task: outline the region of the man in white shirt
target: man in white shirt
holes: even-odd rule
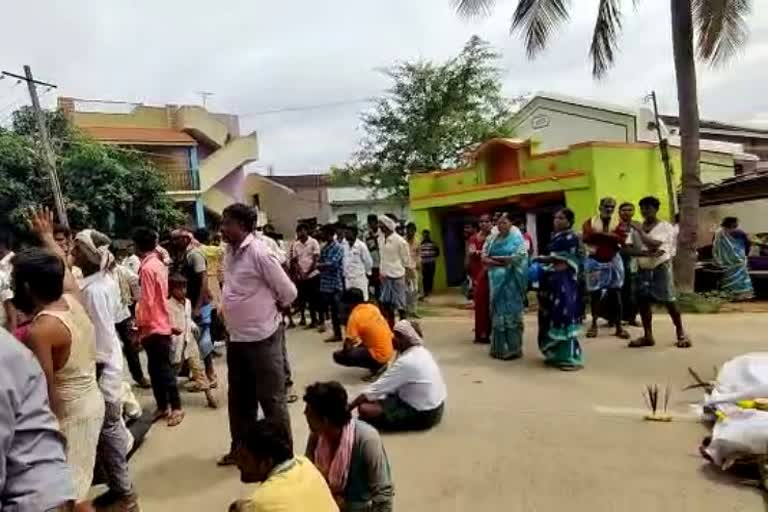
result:
[[[432,354],[423,345],[422,334],[419,325],[407,320],[401,320],[395,325],[393,341],[399,355],[392,365],[351,403],[351,409],[358,408],[359,418],[382,430],[391,431],[424,430],[432,428],[441,421],[447,394],[446,386],[440,370]]]
[[[633,348],[649,347],[655,345],[655,341],[652,330],[652,304],[657,303],[664,304],[675,326],[677,339],[676,344],[678,348],[691,348],[691,342],[685,332],[676,299],[671,261],[675,251],[674,246],[676,239],[674,227],[669,223],[657,218],[660,203],[657,198],[649,196],[640,200],[639,205],[644,220],[643,224],[633,223],[632,228],[637,234],[642,242],[642,247],[638,259],[637,286],[638,304],[645,334],[628,345]]]
[[[110,495],[107,499],[120,503],[124,510],[138,510],[138,502],[129,474],[127,456],[128,437],[122,423],[121,393],[123,366],[121,346],[115,326],[117,313],[121,310],[119,287],[108,271],[114,263],[114,258],[109,251],[110,239],[98,231],[87,229],[78,233],[74,240],[72,255],[75,264],[83,270],[83,277],[81,284],[81,299],[94,327],[96,346],[96,365],[98,382],[106,403],[104,421],[100,435],[97,452],[97,460],[105,470]]]
[[[365,301],[368,300],[369,277],[372,271],[373,262],[370,253],[366,244],[358,238],[358,228],[355,226],[347,226],[344,231],[345,238],[342,244],[344,252],[344,261],[343,265],[346,289],[356,288],[362,290]]]
[[[381,295],[379,299],[382,312],[390,325],[394,325],[395,311],[401,320],[406,318],[407,298],[407,288],[406,277],[412,274],[409,245],[405,239],[395,232],[396,226],[395,220],[385,215],[379,216],[380,230],[378,243],[380,254]]]
[[[254,236],[265,244],[272,255],[276,257],[281,266],[285,264],[287,260],[287,256],[285,252],[271,235],[274,229],[270,230],[267,229],[268,225],[263,228],[257,228],[254,232]]]
[[[128,253],[122,261],[121,263],[134,274],[138,276],[141,261],[135,253],[134,248],[132,243],[127,246],[126,250]]]

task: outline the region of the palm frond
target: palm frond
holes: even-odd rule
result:
[[[614,62],[616,50],[618,46],[618,38],[622,28],[621,15],[621,0],[600,0],[598,9],[598,13],[593,33],[590,49],[590,56],[592,60],[593,68],[592,72],[594,77],[599,78],[603,77]]]
[[[723,64],[743,47],[748,37],[748,31],[746,19],[752,10],[752,0],[694,0],[692,5],[694,21],[697,32],[697,54],[699,58],[715,66]]]
[[[467,18],[478,16],[485,16],[490,15],[495,4],[495,0],[452,0],[456,10],[460,16]]]
[[[532,58],[546,47],[550,36],[555,29],[569,19],[568,9],[570,4],[569,0],[519,0],[513,16],[511,32],[521,31],[528,57]]]

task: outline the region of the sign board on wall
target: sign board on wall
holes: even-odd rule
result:
[[[550,120],[548,116],[544,115],[537,115],[532,118],[531,124],[533,129],[536,130],[542,129],[550,125]]]

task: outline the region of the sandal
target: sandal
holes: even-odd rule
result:
[[[628,345],[629,348],[640,348],[651,347],[655,345],[655,341],[653,339],[649,339],[644,336],[642,336],[630,342]]]
[[[173,427],[177,426],[182,423],[185,416],[184,410],[173,410],[168,418],[167,423],[167,427]]]
[[[588,338],[596,338],[598,335],[598,326],[594,325],[590,327],[591,328],[587,331],[586,336]]]
[[[620,339],[627,340],[631,338],[631,336],[629,332],[624,329],[621,329],[615,333],[615,336]]]
[[[690,339],[689,339],[687,335],[683,334],[683,335],[677,337],[677,342],[676,340],[675,346],[678,348],[690,348],[692,347],[692,343]]]
[[[157,409],[153,414],[152,423],[156,422],[162,419],[166,418],[170,415],[170,411],[168,410],[161,410]]]
[[[288,394],[286,398],[286,403],[290,404],[294,403],[298,401],[298,396],[295,394]]]

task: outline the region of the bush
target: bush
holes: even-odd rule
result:
[[[728,298],[719,292],[692,293],[681,293],[678,297],[678,302],[681,312],[685,313],[704,314],[709,314],[718,313],[721,309],[722,305],[728,301]]]

